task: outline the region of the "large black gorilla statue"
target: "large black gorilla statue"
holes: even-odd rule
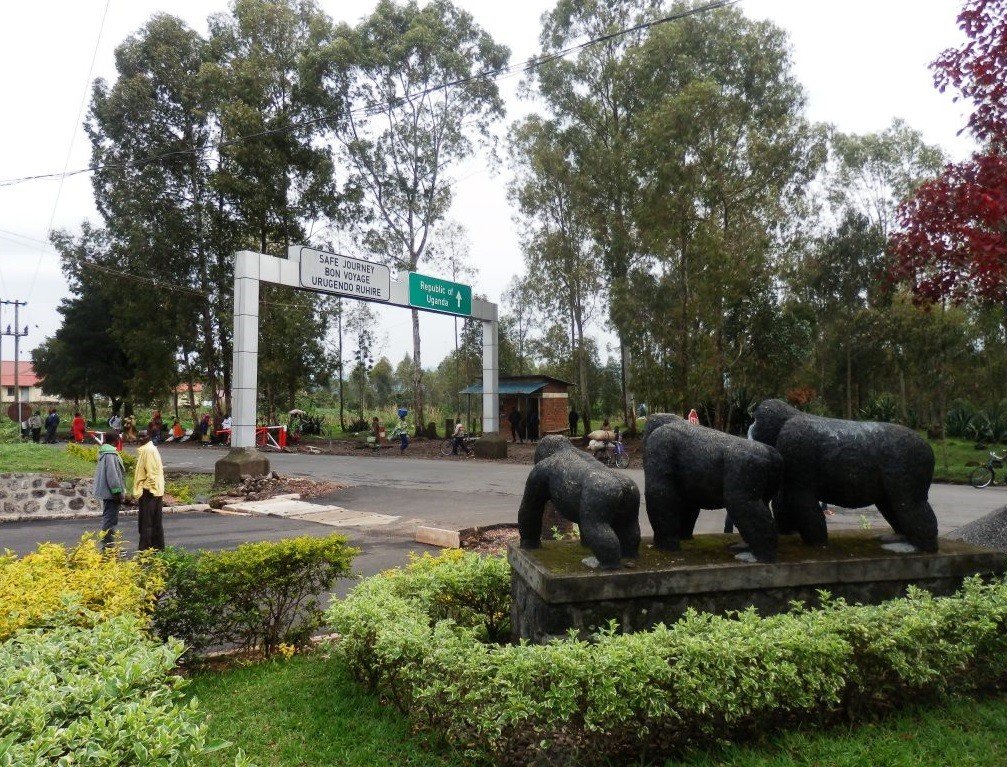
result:
[[[540,441],[534,456],[535,464],[528,476],[518,518],[521,548],[539,548],[541,544],[542,521],[545,504],[551,500],[560,515],[580,525],[581,540],[592,552],[603,570],[621,567],[621,558],[635,558],[638,553],[640,538],[639,513],[640,496],[638,487],[630,478],[604,466],[599,461],[573,446],[564,436],[550,435]]]
[[[671,551],[678,550],[680,540],[691,538],[700,509],[726,508],[750,550],[750,554],[738,557],[774,563],[777,556],[777,533],[768,503],[777,491],[783,470],[783,460],[774,448],[675,418],[652,430],[647,438],[644,464],[647,513],[654,532],[654,543],[657,548]]]
[[[912,430],[896,424],[850,421],[820,417],[801,412],[781,400],[771,399],[760,403],[754,411],[755,421],[749,433],[753,439],[776,448],[783,456],[785,467],[779,494],[774,500],[773,509],[780,533],[797,532],[808,545],[826,545],[827,529],[819,502],[850,508],[861,508],[874,504],[898,536],[917,549],[930,552],[937,551],[937,519],[927,499],[934,467],[934,454],[927,442]]]

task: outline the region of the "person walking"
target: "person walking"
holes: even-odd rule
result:
[[[572,437],[577,436],[579,417],[579,415],[575,407],[572,407],[568,415],[568,419],[570,435]]]
[[[42,426],[43,422],[40,413],[37,409],[28,420],[28,423],[31,434],[32,441],[37,444],[40,442]]]
[[[122,419],[117,413],[113,413],[108,420],[108,427],[114,432],[118,434],[122,432],[123,428],[123,423]]]
[[[46,437],[44,441],[48,444],[56,444],[56,434],[60,419],[55,408],[51,408],[45,420]]]
[[[472,449],[466,444],[465,437],[466,435],[464,426],[459,416],[454,428],[452,446],[452,455],[457,456],[459,448],[463,449],[468,456],[472,456]]]
[[[516,444],[519,440],[523,443],[524,440],[520,433],[519,429],[521,422],[521,416],[516,406],[511,409],[512,410],[508,417],[508,420],[511,428],[512,436],[512,442]]]
[[[86,423],[80,412],[75,412],[75,414],[71,424],[71,429],[74,441],[78,443],[83,443],[86,427]]]
[[[101,501],[103,505],[101,535],[102,551],[106,550],[112,543],[117,525],[122,502],[125,483],[125,468],[117,450],[110,442],[106,442],[99,447],[97,468],[94,477],[92,494]]]
[[[133,495],[138,499],[139,551],[153,548],[161,550],[165,549],[162,519],[162,508],[164,489],[164,473],[162,460],[156,447],[151,441],[151,434],[142,430],[138,435],[137,462],[134,475]]]
[[[530,412],[527,419],[527,436],[530,441],[537,442],[539,438],[539,417],[537,407],[533,407]]]

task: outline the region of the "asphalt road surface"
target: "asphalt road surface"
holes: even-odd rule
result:
[[[437,460],[383,458],[379,456],[314,456],[295,454],[271,454],[272,468],[282,473],[349,484],[348,488],[318,500],[355,511],[366,511],[397,516],[399,520],[387,526],[367,528],[335,528],[304,520],[195,513],[166,514],[165,527],[167,543],[191,548],[224,549],[247,541],[270,540],[299,535],[327,535],[333,532],[345,533],[362,552],[354,564],[359,574],[366,575],[407,562],[408,552],[432,550],[414,542],[415,529],[420,524],[456,528],[515,521],[529,466],[461,458]],[[1007,489],[999,487],[976,490],[968,486],[934,485],[930,497],[943,534],[1007,504]],[[43,541],[74,542],[84,531],[97,529],[96,520],[42,521],[0,524],[0,547],[24,553]],[[226,451],[215,449],[174,448],[166,445],[161,451],[167,468],[209,472]],[[834,510],[828,525],[836,529],[858,527],[867,522],[882,529],[888,528],[875,510]],[[720,511],[703,511],[696,531],[720,532],[725,514]],[[136,516],[126,516],[119,524],[129,549],[136,546]],[[643,488],[643,471],[629,469],[626,473]],[[644,536],[651,534],[645,513],[640,513]]]
[[[280,473],[329,480],[353,486],[330,501],[351,510],[372,511],[419,519],[425,523],[459,527],[515,521],[529,465],[503,464],[461,457],[436,460],[422,459],[403,460],[364,454],[357,456],[314,456],[298,454],[269,454],[272,468]],[[931,488],[930,499],[944,534],[1007,504],[1007,487],[993,487],[977,490],[969,486],[937,484]],[[167,467],[211,472],[216,461],[226,453],[221,449],[199,449],[165,446],[161,452]],[[876,510],[838,510],[830,518],[830,525],[838,527],[859,526],[863,515],[884,525]],[[723,513],[705,510],[701,515],[697,531],[712,532],[722,529]],[[643,490],[643,470],[625,470],[636,483]],[[644,513],[640,519],[648,535]]]

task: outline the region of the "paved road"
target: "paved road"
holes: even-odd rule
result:
[[[530,466],[465,459],[402,459],[368,455],[354,456],[314,456],[295,454],[270,454],[272,468],[282,473],[346,483],[354,487],[332,498],[332,502],[349,509],[400,515],[433,524],[452,526],[480,525],[516,520],[517,509]],[[967,486],[939,484],[932,487],[930,497],[943,534],[1007,504],[1007,488],[995,487],[977,490]],[[225,451],[216,449],[197,449],[165,446],[162,450],[166,466],[208,472]],[[829,524],[838,527],[858,526],[861,521],[861,511],[837,510]],[[702,513],[697,530],[718,531],[722,523],[722,515],[712,511]],[[643,489],[643,470],[626,470],[627,474]],[[869,510],[865,516],[882,524],[875,510]]]

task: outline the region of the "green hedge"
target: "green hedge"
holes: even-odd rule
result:
[[[1007,676],[1007,583],[968,580],[956,596],[940,599],[913,588],[908,597],[875,606],[852,606],[826,597],[823,608],[763,618],[751,611],[727,618],[691,612],[674,625],[624,636],[607,630],[588,643],[571,639],[546,645],[495,645],[485,641],[497,618],[479,611],[486,604],[494,616],[508,610],[509,569],[501,559],[454,554],[446,560],[425,560],[366,580],[328,611],[329,620],[342,637],[335,647],[357,679],[410,714],[417,726],[441,735],[473,759],[507,765],[589,765],[658,759],[721,740],[738,739],[786,725],[877,713],[906,702],[999,686]],[[484,588],[475,599],[439,588],[459,580],[471,582],[476,572]]]
[[[330,590],[337,578],[349,576],[352,560],[359,550],[349,547],[345,536],[333,535],[324,538],[304,537],[246,544],[232,550],[191,552],[181,549],[167,549],[161,558],[165,566],[165,588],[158,600],[154,613],[154,626],[160,637],[181,639],[195,655],[212,647],[233,646],[248,650],[261,650],[268,656],[282,644],[297,646],[305,643],[321,624],[322,612],[319,608],[319,596]]]
[[[145,765],[201,765],[205,755],[228,744],[209,745],[202,714],[195,704],[186,703],[179,690],[185,682],[172,671],[182,648],[178,643],[162,644],[147,637],[144,622],[135,616],[121,616],[83,628],[70,626],[49,630],[22,630],[0,645],[0,764],[4,767],[42,767],[46,765],[78,765],[82,767]],[[248,762],[239,755],[234,764],[247,766]]]

